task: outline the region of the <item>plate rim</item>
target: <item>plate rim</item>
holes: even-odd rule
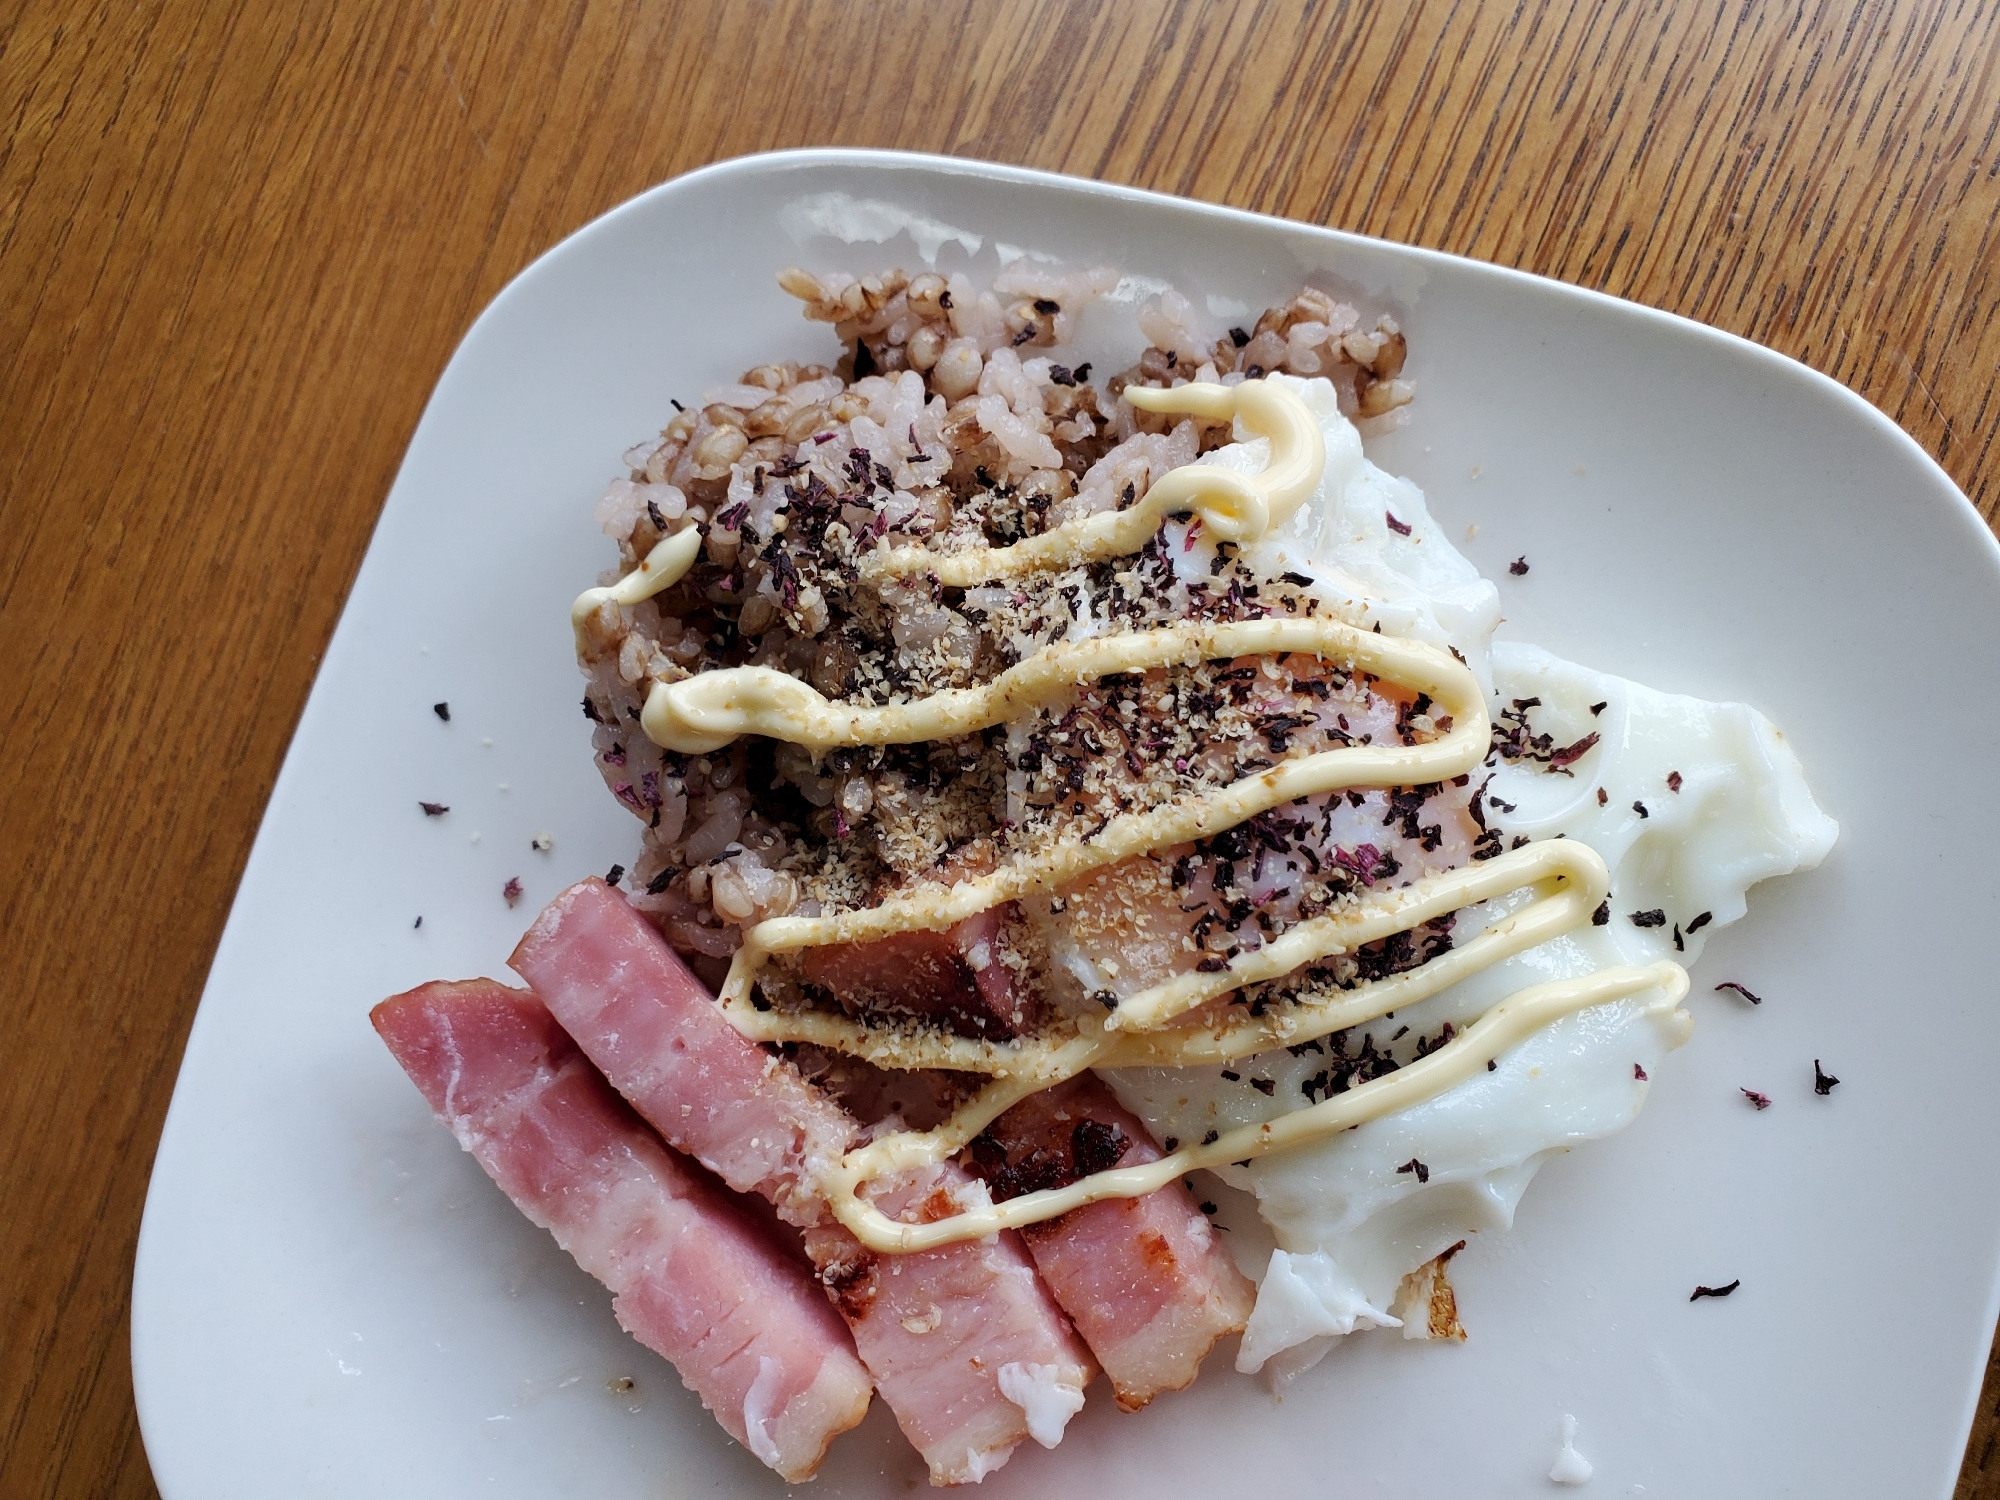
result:
[[[979,158],[878,148],[815,146],[747,153],[704,164],[649,186],[585,221],[520,267],[468,323],[436,375],[386,490],[291,732],[207,968],[148,1170],[147,1191],[128,1276],[128,1348],[135,1413],[151,1467],[149,1432],[159,1420],[159,1405],[148,1393],[151,1361],[143,1357],[141,1266],[147,1262],[158,1164],[180,1109],[188,1055],[204,1016],[221,956],[231,943],[244,890],[272,855],[263,845],[271,810],[294,771],[295,752],[338,638],[349,629],[357,582],[373,555],[421,435],[432,420],[439,394],[484,329],[532,284],[546,278],[579,243],[686,190],[717,181],[823,167],[893,172],[930,172],[977,181],[997,181],[1091,198],[1192,212],[1220,223],[1313,234],[1335,247],[1365,253],[1390,252],[1419,266],[1445,268],[1498,286],[1574,302],[1644,323],[1661,336],[1702,341],[1831,403],[1916,465],[1929,484],[1909,498],[1936,496],[1959,527],[1977,536],[1991,583],[2000,590],[2000,537],[1931,452],[1873,401],[1805,361],[1712,324],[1600,290],[1491,261],[1355,231],[1145,188]],[[1981,1355],[1964,1394],[1959,1424],[1961,1457],[1978,1412],[1989,1356]],[[2000,1244],[1994,1246],[1983,1314],[1988,1329],[2000,1321]]]
[[[1391,238],[1126,184],[987,159],[869,147],[811,146],[745,153],[701,165],[641,190],[600,213],[543,250],[513,275],[469,324],[440,373],[440,380],[480,325],[514,288],[587,234],[677,190],[709,179],[822,166],[935,171],[951,176],[1005,181],[1134,203],[1197,211],[1226,221],[1330,236],[1351,249],[1386,248],[1424,263],[1516,283],[1539,292],[1581,297],[1599,308],[1640,315],[1679,335],[1710,338],[1791,378],[1801,377],[1895,440],[1956,497],[1987,542],[1990,560],[2000,569],[2000,539],[1951,475],[1921,443],[1873,401],[1805,361],[1722,327],[1618,295],[1513,266]]]

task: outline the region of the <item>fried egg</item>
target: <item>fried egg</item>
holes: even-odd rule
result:
[[[1561,659],[1534,645],[1493,640],[1501,618],[1498,590],[1442,534],[1417,487],[1370,462],[1327,381],[1273,376],[1299,394],[1321,423],[1328,460],[1318,492],[1283,528],[1253,546],[1247,560],[1266,574],[1304,573],[1324,596],[1385,633],[1453,650],[1479,678],[1500,733],[1581,752],[1566,764],[1494,755],[1483,774],[1487,815],[1507,841],[1572,838],[1597,851],[1611,871],[1611,895],[1595,922],[1485,968],[1424,1001],[1349,1033],[1348,1043],[1394,1053],[1450,1024],[1461,1028],[1518,988],[1620,965],[1696,961],[1709,934],[1743,916],[1750,885],[1817,865],[1834,845],[1838,827],[1815,803],[1798,760],[1780,731],[1752,707],[1675,695]],[[1227,1184],[1250,1194],[1275,1243],[1264,1264],[1245,1265],[1260,1290],[1237,1365],[1282,1381],[1314,1365],[1339,1337],[1377,1327],[1428,1337],[1429,1321],[1405,1279],[1470,1234],[1507,1228],[1535,1172],[1553,1154],[1616,1131],[1633,1119],[1685,1029],[1684,1017],[1641,994],[1572,1014],[1495,1058],[1489,1071],[1420,1104],[1311,1145],[1219,1171]],[[1106,1074],[1121,1099],[1159,1138],[1184,1140],[1272,1119],[1310,1102],[1325,1088],[1326,1050],[1314,1043],[1220,1067],[1125,1069]],[[1461,935],[1501,922],[1534,898],[1523,890],[1458,913]],[[1254,474],[1268,461],[1264,440],[1249,437],[1200,459]],[[1206,573],[1213,551],[1200,541],[1180,549],[1191,572]]]

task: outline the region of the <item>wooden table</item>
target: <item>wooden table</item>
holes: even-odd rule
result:
[[[997,0],[609,5],[309,0],[300,7],[162,0],[21,0],[0,25],[0,316],[7,356],[0,410],[1,996],[11,1039],[0,1060],[0,1494],[101,1497],[152,1493],[128,1386],[127,1289],[148,1168],[204,974],[291,729],[424,399],[470,319],[535,254],[634,191],[723,156],[800,144],[861,144],[987,157],[1181,193],[1525,267],[1714,323],[1808,361],[1878,403],[1933,453],[1990,518],[2000,493],[1992,436],[2000,420],[2000,19],[1966,0],[1805,4],[1249,4]],[[2000,1380],[1990,1380],[1958,1494],[2000,1498]]]

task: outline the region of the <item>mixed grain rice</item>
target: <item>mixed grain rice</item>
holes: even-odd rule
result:
[[[595,512],[626,573],[665,535],[694,523],[708,527],[702,558],[682,583],[635,608],[606,604],[584,622],[581,648],[596,758],[609,788],[643,828],[627,892],[710,982],[718,981],[748,924],[868,903],[896,886],[984,869],[1024,841],[1088,837],[1103,806],[1158,801],[1239,773],[1263,751],[1257,715],[1217,679],[1228,663],[1191,668],[1137,711],[1172,734],[1150,732],[1144,755],[1047,758],[1049,726],[1007,726],[933,744],[834,752],[818,763],[800,747],[748,739],[705,757],[661,751],[637,725],[649,686],[713,668],[764,664],[799,676],[827,696],[882,706],[986,679],[1047,643],[1186,619],[1248,618],[1303,609],[1299,599],[1260,600],[1254,577],[1219,558],[1214,578],[1186,579],[1155,542],[1138,557],[984,587],[948,591],[925,579],[860,583],[857,562],[884,541],[939,550],[1005,544],[1089,514],[1131,505],[1162,474],[1232,440],[1229,423],[1140,412],[1119,397],[1128,386],[1240,380],[1274,372],[1327,377],[1363,432],[1396,424],[1411,394],[1400,330],[1310,286],[1245,327],[1204,338],[1184,297],[1168,291],[1139,308],[1136,323],[1149,344],[1130,367],[1108,377],[1058,359],[1086,305],[1118,285],[1114,272],[1005,271],[984,291],[964,275],[821,276],[791,269],[779,281],[845,350],[835,365],[761,364],[676,414],[659,436],[631,450]],[[1100,734],[1131,728],[1133,700],[1164,689],[1156,675],[1087,694]],[[1296,689],[1280,662],[1267,668],[1265,711]],[[1190,692],[1215,709],[1196,726],[1183,713]],[[1431,726],[1402,708],[1404,738],[1428,737]],[[1309,910],[1343,894],[1339,880],[1304,900]]]

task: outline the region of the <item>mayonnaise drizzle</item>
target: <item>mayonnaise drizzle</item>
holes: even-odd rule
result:
[[[943,1156],[926,1134],[907,1132],[886,1136],[847,1154],[825,1179],[829,1200],[841,1221],[869,1248],[892,1252],[915,1251],[1040,1222],[1105,1198],[1142,1196],[1162,1188],[1186,1172],[1242,1161],[1314,1141],[1428,1100],[1474,1076],[1490,1060],[1555,1021],[1584,1008],[1659,990],[1644,1008],[1647,1014],[1671,1013],[1682,1040],[1693,1022],[1678,1006],[1689,988],[1686,972],[1673,963],[1610,968],[1585,977],[1534,986],[1515,992],[1476,1020],[1453,1041],[1394,1072],[1268,1122],[1237,1127],[1205,1145],[1180,1148],[1148,1164],[1099,1172],[1061,1188],[1038,1191],[919,1225],[891,1219],[861,1196],[861,1187],[880,1174],[932,1163]]]
[[[579,595],[572,605],[571,618],[580,651],[585,648],[584,629],[589,619],[608,602],[630,607],[666,589],[686,575],[700,554],[704,534],[699,525],[691,525],[660,540],[636,568],[612,585],[592,588]]]
[[[864,563],[864,572],[895,576],[930,575],[946,586],[961,587],[1044,568],[1063,568],[1132,552],[1141,548],[1167,516],[1193,513],[1217,539],[1248,544],[1289,518],[1316,490],[1325,464],[1324,435],[1310,411],[1291,391],[1259,379],[1231,387],[1204,382],[1167,389],[1127,387],[1124,398],[1143,410],[1191,414],[1217,420],[1236,419],[1271,445],[1271,461],[1256,476],[1192,464],[1172,471],[1153,484],[1142,498],[1124,510],[1094,514],[1008,546],[941,554],[922,547],[886,548]]]
[[[825,919],[775,919],[756,928],[740,950],[720,996],[726,1015],[748,1037],[767,1042],[806,1041],[888,1066],[975,1072],[1051,1085],[1087,1066],[1189,1065],[1230,1061],[1342,1030],[1427,997],[1472,972],[1582,925],[1608,892],[1608,873],[1596,852],[1576,841],[1550,839],[1482,863],[1458,868],[1298,925],[1256,952],[1240,954],[1218,972],[1180,974],[1127,998],[1100,1022],[1086,1013],[1076,1029],[1102,1042],[1090,1061],[1068,1065],[1071,1038],[1060,1033],[1028,1041],[994,1042],[930,1032],[907,1036],[828,1012],[758,1011],[749,998],[753,979],[774,945],[752,953],[750,941],[775,922]],[[1234,1015],[1225,1026],[1157,1031],[1195,1005],[1443,915],[1527,886],[1542,890],[1541,898],[1424,966],[1346,989],[1337,1001],[1296,1001],[1262,1016]]]
[[[1462,662],[1438,649],[1327,619],[1290,617],[1226,623],[1191,623],[1047,647],[986,684],[883,707],[838,706],[792,676],[764,667],[722,669],[650,688],[640,723],[657,745],[687,754],[712,754],[746,733],[786,740],[814,751],[962,736],[1033,712],[1104,676],[1265,653],[1306,653],[1428,693],[1452,727],[1423,745],[1352,745],[1298,757],[1204,795],[1113,817],[1092,836],[1061,842],[956,885],[929,885],[835,916],[768,918],[746,932],[720,996],[725,1016],[755,1041],[818,1043],[887,1067],[973,1071],[994,1079],[934,1131],[889,1133],[848,1153],[819,1183],[836,1216],[870,1249],[909,1252],[1038,1222],[1104,1198],[1144,1196],[1189,1171],[1304,1144],[1435,1097],[1535,1031],[1579,1009],[1657,990],[1648,1011],[1677,1011],[1688,978],[1674,963],[1611,970],[1515,992],[1442,1047],[1390,1074],[1308,1107],[1161,1158],[919,1225],[888,1218],[863,1193],[875,1177],[945,1161],[1018,1100],[1091,1067],[1191,1065],[1227,1061],[1346,1029],[1432,994],[1470,973],[1588,922],[1609,887],[1604,861],[1577,841],[1542,841],[1303,922],[1215,973],[1180,973],[1125,998],[1104,1017],[1076,1016],[1025,1042],[997,1043],[927,1032],[894,1032],[822,1011],[757,1010],[750,995],[772,954],[946,927],[999,904],[1054,890],[1115,862],[1216,834],[1292,799],[1359,786],[1416,786],[1471,773],[1487,756],[1491,727],[1479,684]],[[866,566],[879,575],[930,574],[946,587],[1125,554],[1143,547],[1165,517],[1195,513],[1217,538],[1249,545],[1294,514],[1318,487],[1325,461],[1323,433],[1303,401],[1274,382],[1126,389],[1125,398],[1143,409],[1237,420],[1270,443],[1271,461],[1255,476],[1205,464],[1170,471],[1129,509],[1091,516],[1010,546],[940,554],[921,547],[880,548]],[[1207,1001],[1522,887],[1539,899],[1421,968],[1210,1026],[1183,1022]],[[700,532],[692,527],[662,541],[631,576],[579,597],[571,615],[578,631],[605,602],[636,603],[683,577],[700,549]]]
[[[801,680],[772,668],[744,667],[710,671],[672,683],[655,682],[642,712],[642,728],[661,747],[689,754],[711,754],[747,732],[789,741],[819,753],[846,746],[911,743],[972,733],[1051,703],[1078,686],[1106,676],[1247,654],[1297,652],[1328,658],[1418,687],[1466,723],[1446,740],[1417,747],[1357,747],[1356,773],[1344,773],[1340,785],[1374,784],[1368,778],[1426,772],[1449,763],[1448,777],[1479,763],[1488,735],[1484,702],[1470,673],[1435,648],[1369,633],[1337,620],[1287,618],[1215,624],[1186,624],[1047,647],[979,687],[944,690],[907,704],[857,708],[835,705]],[[1478,752],[1460,766],[1468,747]]]

